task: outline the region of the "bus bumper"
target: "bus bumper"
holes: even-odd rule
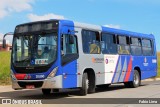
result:
[[[52,78],[48,78],[43,80],[13,80],[12,78],[12,88],[15,89],[29,89],[38,88],[49,89],[47,88],[52,89],[58,89],[63,88],[62,85],[63,87],[62,83],[62,79],[63,81],[62,75],[58,75],[60,76],[56,76]]]

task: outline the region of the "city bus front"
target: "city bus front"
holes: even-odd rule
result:
[[[42,22],[38,22],[30,23],[19,25],[16,27],[14,34],[12,49],[11,60],[11,70],[12,88],[15,89],[26,89],[24,88],[30,89],[37,88],[41,88],[45,90],[53,88],[62,88],[62,81],[61,72],[59,68],[60,66],[60,55],[57,53],[60,51],[59,40],[59,21],[44,21]]]

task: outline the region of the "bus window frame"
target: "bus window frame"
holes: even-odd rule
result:
[[[78,39],[77,35],[71,35],[71,36],[74,36],[76,38],[76,48],[77,48],[77,53],[74,54],[68,54],[68,55],[70,55],[70,56],[66,56],[67,58],[69,57],[71,60],[65,62],[63,62],[63,57],[65,57],[65,55],[63,55],[61,54],[61,65],[64,66],[79,58]],[[61,34],[61,38],[62,38],[63,35],[70,35],[70,34]],[[72,55],[73,56],[75,57],[71,59],[70,56]],[[60,51],[62,51],[61,49],[63,48],[60,47]],[[60,42],[61,42],[61,39],[60,39]],[[62,44],[61,44],[62,45]],[[66,55],[67,55],[67,54]]]
[[[142,49],[142,55],[146,57],[149,56],[154,56],[154,44],[153,39],[149,38],[141,38],[141,42],[142,44],[142,40],[149,40],[151,44],[151,51],[152,51],[151,55],[144,55],[143,46],[143,44],[141,45]]]
[[[131,51],[130,42],[130,36],[125,35],[117,34],[117,39],[116,37],[117,42],[117,51],[119,55],[131,55]],[[120,45],[125,46],[129,46],[129,54],[121,53],[119,53],[119,49],[118,48]],[[126,37],[126,40],[128,36],[129,39],[129,44],[121,44],[119,42],[119,36]],[[127,41],[125,42],[127,43]]]
[[[139,46],[141,49],[141,55],[135,55],[130,52],[132,56],[143,56],[142,43],[142,38],[137,36],[130,36],[130,50],[131,48],[131,46],[136,46],[138,45],[131,45],[132,40],[131,39],[132,38],[136,38],[141,40],[140,45],[142,46]]]
[[[114,54],[115,53],[110,53],[111,55],[115,55],[119,54],[118,51],[117,36],[117,34],[105,32],[101,32],[101,42],[102,40],[102,34],[107,34],[115,36],[115,41],[116,49],[116,53]],[[107,53],[103,53],[101,48],[101,53],[104,54],[109,54]],[[101,45],[100,44],[100,46],[101,46]]]
[[[101,35],[100,31],[96,30],[84,29],[81,30],[81,34],[82,46],[82,50],[84,54],[89,54],[94,55],[98,54],[96,55],[102,54],[101,49]],[[88,53],[84,52],[84,48],[83,43],[84,45],[83,36],[83,31],[89,31],[97,33],[99,36],[99,43],[100,53],[89,53],[91,52]]]

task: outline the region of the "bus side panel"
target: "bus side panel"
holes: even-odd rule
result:
[[[76,64],[77,66],[77,61],[76,60],[72,62],[64,66],[63,66],[62,70],[63,68],[63,88],[70,88],[77,87],[77,69]]]
[[[78,62],[77,64],[78,68],[77,66],[77,72],[81,74],[82,75],[77,75],[77,87],[81,87],[82,85],[82,78],[83,74],[86,69],[92,69],[94,74],[95,74],[96,84],[96,85],[105,84],[105,77],[104,72],[105,74],[104,65],[104,55],[102,54],[87,54],[83,52],[83,47],[82,42],[83,44],[82,36],[81,31],[82,33],[82,28],[75,27],[75,31],[77,31],[76,33],[78,40],[79,57],[77,61]]]
[[[155,56],[147,56],[142,59],[144,59],[143,62],[143,69],[141,78],[142,80],[145,79],[153,77],[157,75],[157,60]]]
[[[118,79],[118,83],[119,82],[129,81],[130,76],[131,78],[132,64],[132,57],[129,55],[121,55],[121,60],[122,58],[121,62],[122,60],[121,64],[122,63],[120,75]]]
[[[82,64],[84,63],[79,60],[83,57],[81,57],[83,53],[82,46],[82,37],[81,39],[82,35],[81,36],[82,29],[81,28],[75,27],[74,26],[74,30],[77,31],[75,35],[77,36],[78,49],[79,53],[79,58],[77,60],[77,73],[78,73],[81,75],[77,75],[77,87],[82,87],[82,78],[84,69],[81,69],[81,65],[84,65]]]
[[[155,56],[133,56],[133,67],[132,68],[134,72],[135,67],[139,67],[140,69],[141,76],[141,80],[149,78],[157,75],[157,69],[156,65],[157,65],[156,61],[157,61]]]
[[[114,76],[112,78],[112,83],[125,82],[130,81],[130,77],[132,77],[132,72],[131,74],[132,70],[132,57],[127,55],[119,55],[119,57],[117,61],[115,60],[116,61],[115,65],[117,65],[113,68],[115,69],[114,72]]]
[[[62,82],[63,85],[63,88],[72,88],[77,87],[77,60],[74,60],[71,62],[66,63],[68,64],[62,65],[63,84]],[[66,20],[60,22],[61,26],[60,25],[61,29],[60,27],[61,31],[61,34],[67,34],[71,35],[70,34],[74,35],[74,23],[71,21],[64,21]]]
[[[114,76],[114,74],[116,71],[117,66],[119,61],[119,55],[104,55],[104,62],[105,72],[104,70],[105,74],[105,84],[108,84],[112,83],[112,80]]]

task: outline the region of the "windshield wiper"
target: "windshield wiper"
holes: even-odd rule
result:
[[[20,61],[15,61],[19,63],[22,62],[26,62],[28,60],[29,62],[30,58],[31,57],[29,57],[25,59]]]

